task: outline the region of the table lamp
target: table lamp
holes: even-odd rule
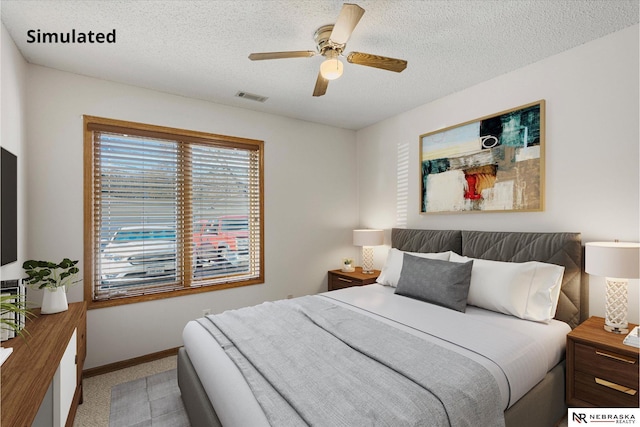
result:
[[[358,229],[353,231],[353,245],[362,247],[362,272],[366,274],[373,274],[373,246],[382,245],[384,240],[383,230],[373,229]]]
[[[585,244],[585,272],[591,275],[602,276],[606,277],[606,291],[605,322],[604,329],[610,332],[619,333],[628,333],[628,323],[627,319],[628,301],[627,287],[629,279],[640,278],[640,243],[620,242],[591,242]]]

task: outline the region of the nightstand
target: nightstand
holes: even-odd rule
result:
[[[571,407],[639,407],[638,393],[639,383],[639,349],[622,343],[627,334],[616,334],[603,330],[604,319],[600,317],[591,317],[577,327],[567,335],[566,360],[566,397],[567,405]],[[629,330],[637,325],[629,324]]]
[[[361,286],[375,283],[377,278],[380,274],[380,270],[376,270],[371,274],[364,274],[361,267],[355,267],[355,272],[344,272],[339,269],[337,270],[330,270],[328,273],[328,290],[330,291],[355,286]]]

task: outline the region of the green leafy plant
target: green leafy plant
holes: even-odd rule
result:
[[[32,313],[27,310],[25,301],[15,296],[15,295],[6,294],[4,295],[0,295],[0,329],[15,331],[16,335],[20,335],[23,336],[24,329],[21,329],[20,325],[14,321],[15,316],[7,317],[6,314],[14,314],[23,315],[26,317],[31,317]]]
[[[349,258],[344,258],[343,261],[344,265],[351,265],[353,263],[353,259]]]
[[[59,264],[47,261],[30,260],[23,262],[23,268],[28,276],[26,283],[31,286],[40,289],[46,288],[51,289],[57,288],[72,284],[79,281],[72,281],[72,278],[80,271],[76,266],[78,260],[73,261],[65,257]]]

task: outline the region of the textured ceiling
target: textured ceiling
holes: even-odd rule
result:
[[[344,76],[330,83],[325,97],[311,97],[322,57],[253,61],[246,57],[252,52],[299,50],[315,50],[313,35],[318,27],[335,22],[342,5],[340,0],[122,1],[33,1],[1,0],[1,19],[27,61],[61,70],[204,100],[351,129],[358,129],[452,93],[637,23],[639,14],[639,0],[460,1],[360,0],[354,1],[366,10],[347,45],[345,52],[357,51],[405,59],[409,65],[403,73],[397,73],[345,63]],[[27,30],[47,32],[91,31],[106,32],[117,29],[117,44],[27,44]],[[238,90],[269,97],[264,104],[235,97]]]

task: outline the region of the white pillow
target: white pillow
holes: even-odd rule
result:
[[[523,319],[537,321],[549,321],[555,316],[564,270],[563,266],[533,261],[522,263],[503,262],[465,257],[452,253],[449,261],[458,262],[474,261],[468,298],[466,303],[490,310],[516,316]]]
[[[395,287],[397,286],[400,276],[403,264],[403,257],[405,253],[419,257],[440,260],[448,261],[452,252],[430,253],[404,252],[392,247],[389,251],[385,264],[379,276],[376,281],[380,284]]]

